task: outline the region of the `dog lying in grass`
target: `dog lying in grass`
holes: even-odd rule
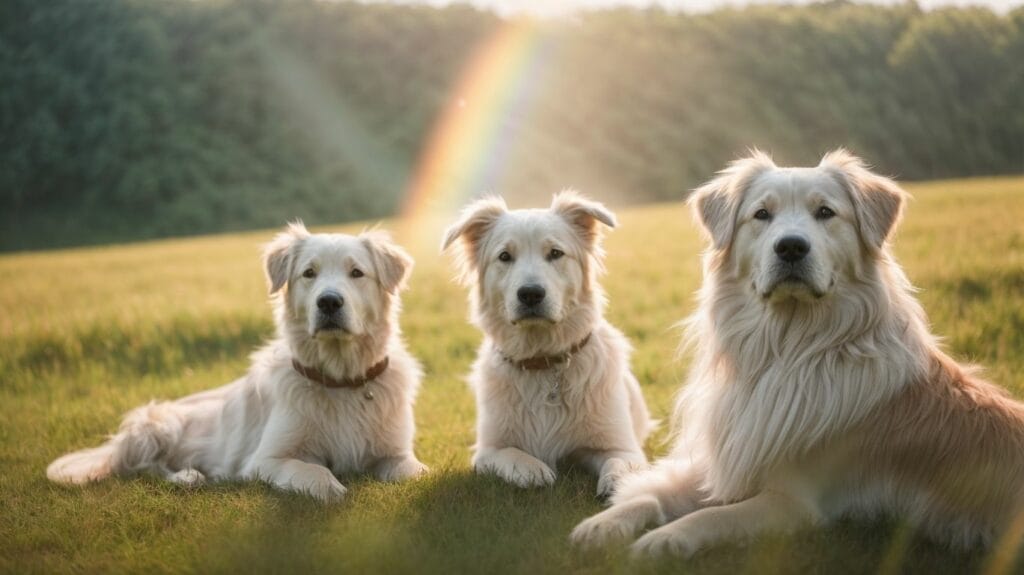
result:
[[[613,507],[581,523],[570,536],[575,543],[590,546],[635,536],[648,526],[658,526],[633,544],[635,553],[689,555],[718,543],[742,541],[769,532],[787,532],[848,517],[894,516],[910,523],[927,536],[959,547],[999,543],[1017,546],[1024,520],[1024,406],[946,355],[937,344],[908,279],[892,255],[888,240],[900,217],[906,194],[895,182],[870,172],[859,159],[842,150],[828,154],[815,168],[780,168],[760,152],[737,162],[691,196],[694,213],[710,237],[698,309],[687,325],[697,353],[677,410],[678,441],[672,453],[649,472],[632,476],[614,496]]]
[[[445,235],[442,250],[458,243],[460,276],[471,292],[472,321],[485,333],[470,380],[477,398],[477,438],[473,463],[477,472],[494,474],[522,488],[552,484],[556,477],[556,462],[570,456],[598,476],[598,495],[611,495],[620,479],[630,471],[647,465],[642,446],[652,424],[637,381],[629,369],[629,346],[624,336],[601,316],[606,300],[596,279],[602,267],[601,226],[614,227],[615,217],[601,205],[569,191],[556,195],[549,209],[509,211],[502,200],[490,197],[471,204]]]
[[[381,232],[369,232],[356,236],[336,234],[309,234],[301,224],[292,224],[265,247],[265,264],[278,330],[277,338],[254,354],[249,374],[225,386],[169,402],[151,403],[127,414],[117,434],[100,447],[77,451],[57,459],[46,470],[50,481],[77,485],[113,476],[152,473],[178,484],[195,485],[209,479],[259,479],[282,489],[304,493],[324,502],[339,500],[347,492],[335,474],[369,471],[382,480],[404,480],[427,471],[413,453],[413,405],[422,370],[402,343],[397,320],[400,306],[398,294],[411,268],[413,260]]]

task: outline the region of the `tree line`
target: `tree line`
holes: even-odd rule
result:
[[[387,216],[397,210],[436,117],[450,104],[452,87],[471,58],[505,23],[496,14],[472,8],[287,0],[5,0],[0,13],[0,250],[85,244],[272,226],[294,216],[318,224]],[[802,6],[755,6],[697,14],[631,9],[602,10],[533,24],[543,60],[521,107],[502,118],[501,168],[485,182],[496,191],[542,196],[567,185],[618,202],[678,199],[748,147],[761,146],[786,163],[812,163],[825,150],[842,144],[865,156],[880,170],[909,180],[1024,172],[1024,8],[1000,15],[979,7],[925,11],[912,3],[894,6],[861,5],[842,1]]]

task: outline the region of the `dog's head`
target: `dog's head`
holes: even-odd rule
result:
[[[372,332],[389,319],[394,297],[403,285],[412,266],[412,259],[382,232],[371,231],[355,236],[340,234],[310,234],[300,222],[290,225],[264,248],[264,262],[271,294],[279,294],[278,307],[281,319],[290,330],[318,340],[345,340]]]
[[[821,300],[834,292],[838,284],[858,278],[886,248],[887,239],[900,217],[906,194],[892,181],[869,171],[859,159],[842,149],[826,155],[815,168],[778,168],[766,154],[757,152],[732,164],[715,179],[695,191],[690,201],[696,216],[711,237],[713,262],[721,269],[727,269],[759,297],[768,302]]]
[[[465,284],[473,285],[476,312],[491,320],[523,328],[546,327],[564,322],[583,303],[590,303],[596,289],[595,272],[601,266],[600,225],[615,227],[615,217],[605,207],[574,192],[569,191],[556,194],[549,209],[509,210],[500,198],[483,198],[467,207],[458,221],[447,230],[441,249],[447,249],[459,240],[461,249],[460,258],[461,278]]]

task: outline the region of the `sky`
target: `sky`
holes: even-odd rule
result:
[[[543,16],[560,16],[581,9],[615,6],[634,6],[638,7],[659,6],[664,8],[694,11],[706,11],[728,6],[740,6],[753,3],[808,3],[808,0],[783,1],[775,0],[397,0],[398,3],[423,3],[435,5],[444,5],[454,3],[466,3],[493,9],[503,14],[526,12]],[[1024,4],[1024,0],[917,0],[918,4],[925,9],[948,6],[983,5],[999,12],[1005,12]],[[885,4],[898,3],[902,0],[868,0],[872,3]]]

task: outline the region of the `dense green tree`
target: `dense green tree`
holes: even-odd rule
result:
[[[0,250],[112,241],[276,225],[286,218],[302,217],[315,224],[385,216],[395,211],[436,117],[455,96],[450,91],[474,53],[504,24],[495,14],[470,8],[285,0],[5,0],[0,13]],[[978,8],[921,11],[914,3],[884,7],[837,1],[798,7],[758,6],[693,15],[655,9],[595,11],[567,20],[535,23],[536,62],[529,81],[516,89],[514,106],[495,120],[502,145],[475,186],[539,200],[558,187],[574,186],[607,199],[630,201],[678,198],[749,146],[765,147],[783,162],[808,163],[833,146],[848,145],[884,171],[910,179],[1021,172],[1024,161],[1024,8],[1002,15]]]

